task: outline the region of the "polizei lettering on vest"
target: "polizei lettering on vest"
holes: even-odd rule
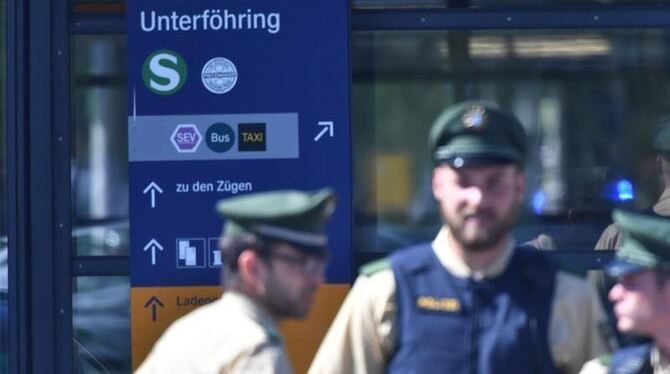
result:
[[[170,13],[162,14],[153,10],[140,12],[140,23],[142,31],[147,32],[172,32],[195,31],[201,30],[206,31],[211,30],[215,31],[242,30],[264,30],[271,34],[275,34],[279,32],[281,27],[280,18],[280,13],[266,13],[254,12],[250,9],[240,13],[231,12],[227,9],[205,9],[201,13],[195,14],[179,14],[176,10]]]

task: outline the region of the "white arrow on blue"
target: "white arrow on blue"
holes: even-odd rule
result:
[[[156,255],[155,257],[156,249],[163,251],[163,246],[158,242],[154,239],[152,238],[150,242],[149,242],[145,245],[143,250],[146,252],[147,250],[151,249],[151,265],[155,265],[156,261]]]
[[[157,192],[162,194],[163,190],[153,181],[143,190],[143,194],[151,193],[151,208],[155,208],[156,204],[155,197]]]
[[[329,137],[334,137],[334,122],[332,121],[319,121],[318,124],[319,126],[323,126],[323,129],[315,136],[313,140],[316,142],[320,140],[327,132],[329,133]]]

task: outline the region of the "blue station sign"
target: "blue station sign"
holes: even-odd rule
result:
[[[217,200],[246,193],[280,189],[313,190],[329,186],[338,192],[338,206],[329,227],[331,258],[328,274],[329,283],[348,283],[351,278],[351,216],[350,87],[348,1],[320,0],[234,0],[224,1],[130,0],[128,4],[128,73],[129,79],[128,112],[130,207],[131,287],[146,287],[219,285],[223,260],[217,244],[223,223],[213,210]]]

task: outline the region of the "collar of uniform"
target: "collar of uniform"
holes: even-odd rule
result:
[[[515,244],[513,240],[510,240],[505,248],[499,255],[486,269],[475,272],[463,261],[463,259],[448,248],[448,237],[450,234],[448,229],[443,227],[432,242],[432,247],[441,264],[452,274],[460,278],[465,278],[472,277],[476,279],[482,279],[488,277],[494,277],[501,274],[504,271],[512,256]]]
[[[658,202],[653,206],[653,211],[657,214],[664,216],[670,216],[670,188],[666,188],[660,197]]]
[[[651,352],[651,363],[655,373],[670,373],[670,359],[663,354],[658,347],[654,346]]]
[[[242,293],[235,291],[225,291],[222,297],[222,303],[230,305],[231,310],[236,310],[257,322],[266,332],[272,340],[281,340],[281,335],[278,330],[276,321],[264,308]]]

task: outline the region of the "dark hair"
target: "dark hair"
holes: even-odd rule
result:
[[[242,233],[244,234],[223,235],[219,241],[219,245],[224,263],[223,280],[225,286],[234,288],[238,280],[238,261],[241,253],[247,250],[251,250],[257,253],[261,257],[266,257],[268,252],[268,247],[267,242],[257,235],[250,233]]]

